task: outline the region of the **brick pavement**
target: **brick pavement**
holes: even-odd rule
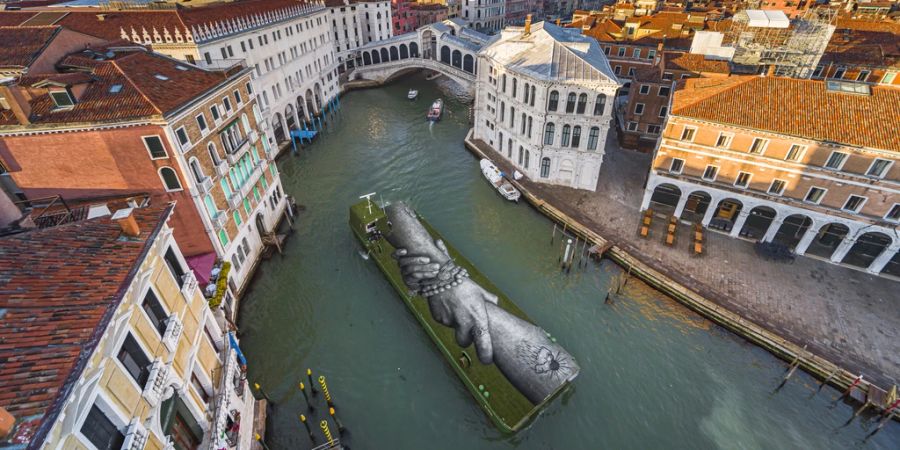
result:
[[[685,286],[761,325],[852,371],[865,374],[866,378],[884,388],[900,383],[900,311],[895,293],[900,283],[811,258],[799,257],[792,263],[772,262],[757,256],[752,243],[709,231],[705,232],[706,254],[700,257],[691,255],[688,225],[680,227],[675,248],[663,244],[665,219],[655,218],[649,239],[638,236],[643,185],[650,166],[651,155],[622,150],[610,139],[596,192],[539,184],[524,179],[519,181],[529,190],[639,259]],[[495,152],[494,162],[499,161],[502,170],[509,170]]]

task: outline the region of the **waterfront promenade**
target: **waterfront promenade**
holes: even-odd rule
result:
[[[708,231],[705,235],[705,255],[697,257],[689,250],[688,227],[684,225],[679,231],[681,238],[673,248],[664,244],[664,219],[657,218],[649,238],[639,238],[640,206],[644,180],[649,170],[650,156],[623,150],[609,141],[596,192],[539,184],[523,178],[519,182],[529,191],[674,281],[787,339],[855,373],[860,373],[877,385],[886,388],[900,380],[900,310],[891,300],[892,293],[900,286],[898,282],[806,257],[798,257],[792,265],[764,260],[754,252],[752,243]],[[493,157],[505,172],[512,173],[499,157]]]

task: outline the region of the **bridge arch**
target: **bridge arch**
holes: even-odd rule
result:
[[[467,72],[475,74],[474,73],[474,59],[472,55],[470,54],[466,54],[463,58],[463,67],[461,68]]]
[[[407,59],[409,56],[409,52],[406,44],[400,44],[399,49],[399,55],[400,59]]]
[[[372,53],[372,64],[379,64],[382,62],[380,56],[379,52],[377,50],[373,50]]]
[[[410,56],[413,57],[419,57],[419,53],[418,44],[414,42],[409,43]]]
[[[398,48],[395,46],[391,46],[389,52],[390,50],[390,60],[393,61],[397,61],[399,58],[400,60],[399,55]]]
[[[386,62],[390,60],[389,54],[387,49],[385,48],[381,48],[380,51],[381,60],[382,62]]]
[[[372,60],[369,51],[368,53],[367,51],[362,53],[363,57],[363,65],[367,66],[372,64]]]
[[[451,65],[454,67],[458,68],[462,68],[462,53],[458,50],[453,50],[451,60],[452,61]]]
[[[440,61],[443,63],[450,65],[451,63],[451,51],[449,47],[447,46],[442,46],[440,52]]]

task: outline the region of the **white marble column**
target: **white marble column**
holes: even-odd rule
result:
[[[781,227],[783,223],[784,219],[780,217],[776,217],[770,224],[763,238],[762,237],[762,242],[771,242]]]
[[[807,230],[795,248],[794,253],[798,255],[804,255],[806,251],[811,243],[816,237],[819,233],[811,226]]]
[[[680,219],[682,213],[686,204],[688,197],[687,195],[682,194],[679,199],[679,200],[675,209],[674,216],[679,219]]]
[[[717,208],[718,203],[715,199],[711,199],[709,205],[708,205],[701,223],[704,227],[708,226]]]
[[[730,232],[730,237],[739,237],[740,232],[743,227],[746,220],[749,215],[750,210],[746,208],[743,208],[736,219]]]
[[[855,243],[857,239],[845,236],[833,253],[830,260],[835,263],[840,263]]]
[[[884,249],[868,267],[867,271],[874,274],[879,274],[887,264],[897,253],[900,248],[900,242]]]
[[[654,189],[648,187],[645,191],[641,206],[641,211],[644,211],[649,208],[650,203]]]

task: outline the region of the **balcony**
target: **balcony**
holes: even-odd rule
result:
[[[212,178],[208,176],[198,183],[198,187],[202,196],[211,192],[213,185]]]
[[[167,319],[167,326],[161,340],[169,352],[174,352],[177,348],[178,340],[182,333],[183,329],[183,325],[177,315],[173,314]]]
[[[229,165],[227,161],[225,160],[220,160],[218,164],[216,165],[215,169],[218,176],[222,177],[226,176],[229,170]]]
[[[138,418],[133,418],[126,429],[125,435],[125,439],[121,448],[121,450],[143,450],[147,444],[149,433],[147,429],[143,426]]]
[[[222,229],[227,222],[227,215],[225,211],[219,211],[213,221],[215,226],[217,230]]]
[[[255,144],[259,139],[259,135],[257,131],[255,130],[251,130],[248,136],[249,140],[251,144]]]
[[[229,206],[233,209],[238,209],[241,204],[242,197],[241,197],[239,192],[235,192],[230,196],[227,199]]]
[[[166,364],[161,359],[157,359],[152,363],[148,378],[141,396],[146,399],[151,406],[156,406],[160,400],[167,386],[168,376],[170,367]]]
[[[229,164],[232,165],[236,164],[249,148],[250,146],[250,140],[246,137],[236,148],[233,152],[226,151],[226,158]]]
[[[241,186],[240,191],[240,197],[242,198],[246,197],[250,194],[258,179],[262,173],[265,160],[259,160],[253,168],[247,181]]]

